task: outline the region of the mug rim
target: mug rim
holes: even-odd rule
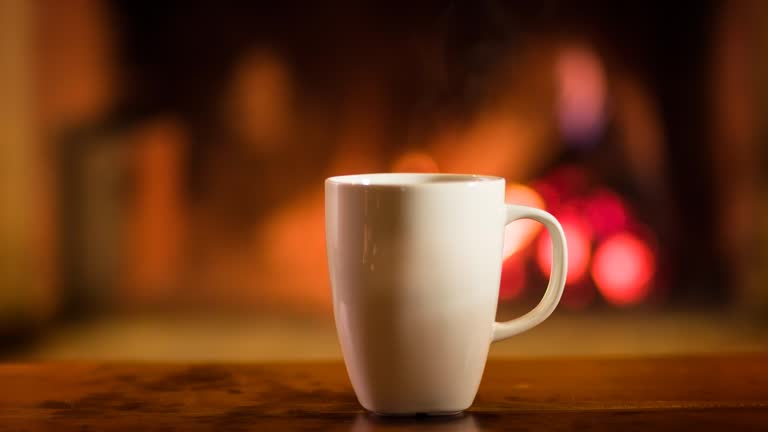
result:
[[[473,184],[490,182],[505,181],[503,177],[473,174],[443,173],[412,173],[404,172],[402,173],[372,173],[334,176],[326,179],[326,184],[369,187],[411,187],[418,186],[422,187],[446,185]]]

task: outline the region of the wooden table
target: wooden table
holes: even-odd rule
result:
[[[514,359],[489,362],[476,402],[468,413],[454,418],[415,418],[385,419],[365,414],[355,399],[342,363],[242,364],[138,364],[42,363],[0,365],[0,431],[45,430],[68,431],[130,430],[149,431],[245,430],[266,431],[282,430],[351,431],[402,430],[476,431],[495,430],[515,431],[538,430],[652,430],[768,430],[768,354],[754,355],[658,358],[632,358]]]

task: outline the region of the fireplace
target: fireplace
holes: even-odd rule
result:
[[[312,5],[277,2],[170,2],[159,6],[130,1],[77,0],[13,6],[28,21],[26,57],[32,58],[34,119],[41,133],[38,158],[52,175],[39,181],[51,216],[43,242],[51,268],[43,307],[48,317],[80,318],[115,313],[195,313],[307,315],[329,320],[330,294],[324,247],[323,179],[333,175],[369,172],[443,172],[497,175],[507,178],[506,201],[545,208],[563,222],[570,248],[570,273],[561,308],[574,316],[615,312],[661,313],[694,307],[704,310],[767,310],[764,204],[768,199],[759,138],[764,131],[764,61],[759,54],[765,35],[766,8],[759,4],[707,2],[694,8],[683,5],[544,1],[525,5],[498,1]],[[507,228],[500,296],[503,310],[523,310],[541,297],[550,268],[549,241],[536,223],[518,222]]]

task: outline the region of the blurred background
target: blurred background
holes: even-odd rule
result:
[[[492,355],[658,354],[768,350],[768,39],[768,4],[758,0],[695,3],[568,1],[457,1],[301,4],[288,1],[240,2],[0,0],[0,353],[3,359],[257,360],[341,358],[334,329],[324,246],[323,178],[334,175],[369,172],[447,172],[506,176],[508,201],[547,209],[563,222],[570,248],[568,282],[560,309],[539,328],[492,347]],[[507,320],[531,308],[543,294],[550,265],[549,243],[534,222],[518,222],[507,228],[498,317]]]

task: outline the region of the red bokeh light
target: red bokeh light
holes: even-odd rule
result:
[[[556,186],[550,182],[546,181],[538,181],[532,186],[536,191],[542,198],[547,208],[551,211],[557,211],[561,204],[561,200],[560,193]]]
[[[499,296],[501,300],[507,300],[519,297],[525,288],[526,280],[525,265],[520,253],[510,257],[503,262],[501,277]]]
[[[616,194],[606,189],[602,189],[594,193],[586,202],[584,207],[584,211],[588,220],[597,239],[602,239],[625,230],[629,222],[629,213],[623,200]]]
[[[580,166],[568,165],[560,168],[547,177],[546,182],[552,185],[559,193],[563,200],[567,200],[577,196],[580,196],[588,192],[591,188],[591,180],[586,170]]]
[[[646,298],[649,293],[651,280],[655,272],[655,258],[650,246],[644,241],[631,233],[619,233],[605,240],[596,250],[591,273],[599,291],[608,302],[620,306],[636,304]]]
[[[566,215],[558,217],[562,226],[566,237],[568,253],[568,264],[567,283],[571,284],[583,280],[588,268],[591,254],[591,232],[589,226],[583,219],[576,215]],[[551,267],[552,257],[552,248],[549,234],[545,230],[539,239],[537,258],[538,266],[545,275],[549,275]]]

